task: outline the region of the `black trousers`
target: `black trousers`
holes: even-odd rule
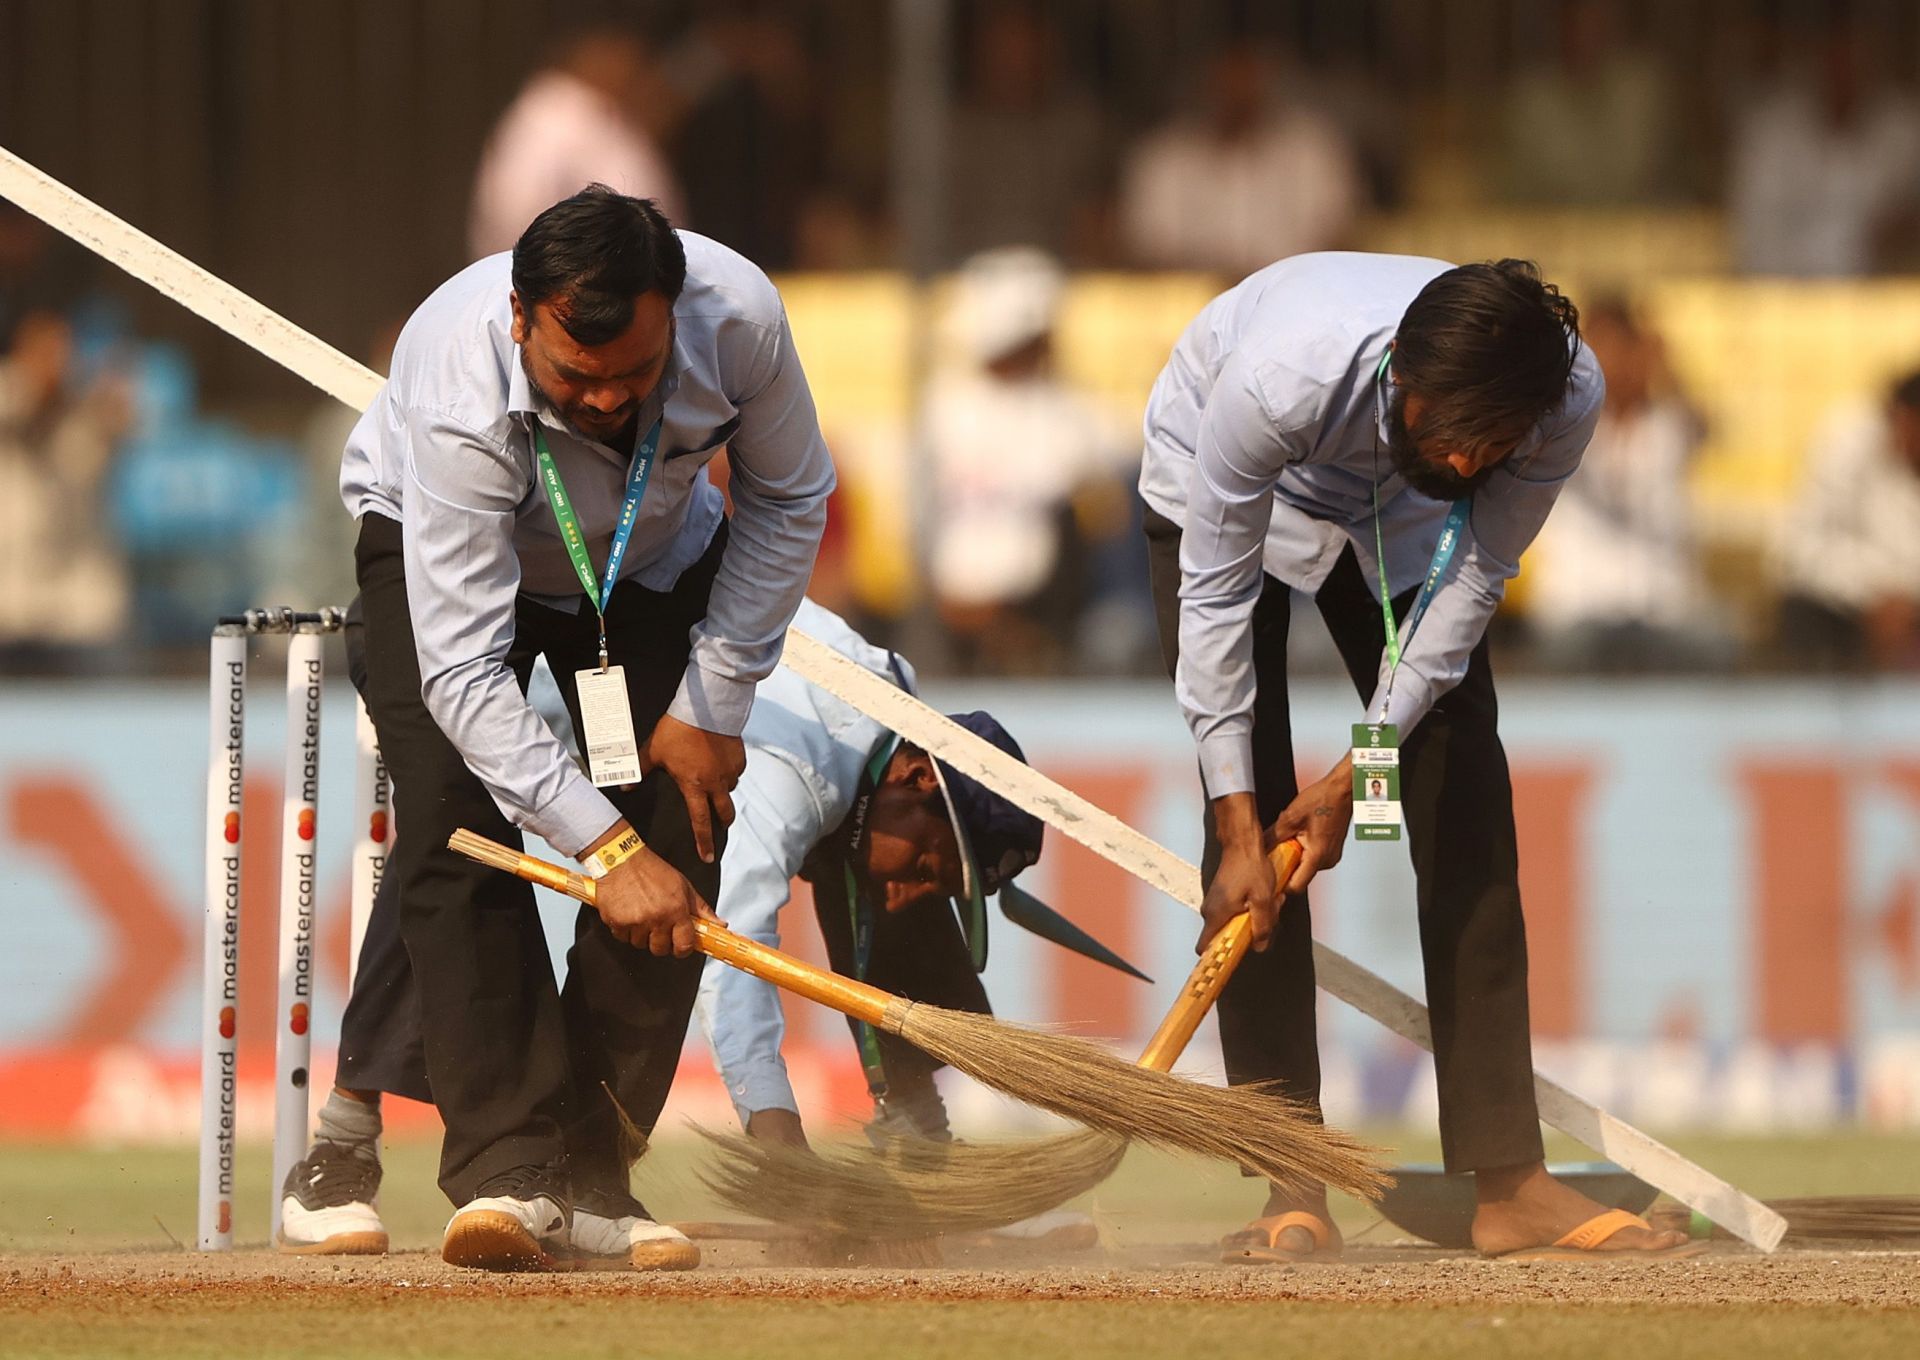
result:
[[[1443,1153],[1448,1170],[1465,1171],[1535,1162],[1544,1156],[1533,1092],[1525,944],[1509,771],[1497,728],[1497,702],[1484,637],[1472,654],[1466,675],[1402,741],[1402,791],[1406,833],[1417,884],[1417,914],[1434,1045]],[[1231,1083],[1275,1082],[1288,1094],[1317,1106],[1320,1085],[1310,913],[1305,894],[1288,900],[1267,951],[1248,954],[1218,1002],[1224,1062]],[[1252,735],[1256,801],[1262,822],[1273,821],[1299,793],[1291,739],[1286,666],[1291,591],[1268,575],[1252,618],[1256,693]],[[1379,603],[1349,547],[1314,600],[1363,701],[1374,691],[1384,645]],[[1179,526],[1149,509],[1145,518],[1156,618],[1170,675],[1178,646]],[[1202,873],[1209,884],[1222,856],[1209,805]],[[1394,602],[1403,617],[1413,593]]]
[[[447,838],[458,826],[518,847],[522,839],[425,708],[406,593],[399,524],[370,514],[363,521],[355,555],[364,623],[364,693],[393,782],[397,831],[343,1035],[340,1084],[432,1096],[446,1125],[439,1184],[456,1205],[480,1195],[489,1179],[520,1167],[543,1168],[558,1190],[578,1196],[621,1193],[628,1187],[615,1103],[643,1132],[651,1130],[668,1095],[697,987],[702,958],[663,959],[614,939],[590,908],[579,912],[564,992],[556,987],[530,885],[446,850]],[[668,708],[688,661],[691,629],[701,621],[728,531],[724,523],[704,557],[667,593],[625,582],[615,588],[606,613],[612,662],[624,665],[636,732],[643,736]],[[578,732],[580,716],[572,675],[597,663],[598,623],[590,607],[573,615],[521,598],[509,660],[524,690],[536,655],[548,657]],[[683,799],[669,777],[658,771],[632,790],[607,790],[617,810],[710,902],[718,894],[719,868],[699,861]],[[405,1072],[407,1046],[388,1043],[383,1026],[410,1017],[417,1023],[424,1074]],[[404,945],[405,977],[391,946]]]

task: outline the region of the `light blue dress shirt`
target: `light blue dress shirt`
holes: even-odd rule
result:
[[[511,335],[510,255],[502,253],[476,262],[437,289],[410,318],[396,345],[390,378],[353,430],[342,458],[341,496],[354,517],[376,512],[402,522],[408,595],[426,706],[511,821],[575,856],[616,822],[618,813],[526,702],[507,663],[517,593],[568,609],[588,608],[534,464],[533,424],[540,422],[597,566],[606,563],[633,449],[616,450],[576,435],[530,386]],[[663,419],[658,461],[637,515],[620,579],[665,591],[707,550],[724,510],[704,467],[724,446],[729,452],[734,515],[705,620],[693,630],[692,660],[668,712],[706,730],[737,735],[747,720],[756,683],[776,665],[785,630],[810,576],[835,476],[778,293],[758,267],[715,241],[681,231],[688,267],[685,289],[673,308],[678,331],[666,373],[638,415],[641,434]]]
[[[747,749],[747,768],[733,795],[736,814],[722,859],[722,884],[715,910],[732,930],[768,945],[779,945],[778,914],[806,857],[849,816],[866,765],[882,744],[894,738],[887,728],[781,666],[761,686],[743,735]],[[798,1110],[781,1051],[785,1027],[777,989],[736,969],[713,965],[704,969],[695,1006],[701,1028],[743,1125],[754,1111],[770,1109]],[[794,620],[798,627],[874,673],[900,684],[889,651],[873,646],[835,614],[807,600]],[[907,689],[913,689],[913,671],[901,660]]]
[[[1425,577],[1449,506],[1413,491],[1392,469],[1375,372],[1406,308],[1424,284],[1452,266],[1439,260],[1358,253],[1318,253],[1292,257],[1259,271],[1208,304],[1182,334],[1148,401],[1140,491],[1150,507],[1182,526],[1178,696],[1197,744],[1208,796],[1252,791],[1251,718],[1255,687],[1249,624],[1265,572],[1297,590],[1316,592],[1349,544],[1377,593],[1372,489],[1378,482],[1387,577],[1396,596]],[[1540,422],[1474,494],[1462,536],[1388,693],[1385,657],[1367,718],[1397,724],[1403,738],[1459,680],[1521,558],[1591,438],[1604,397],[1603,374],[1583,345],[1565,401]]]

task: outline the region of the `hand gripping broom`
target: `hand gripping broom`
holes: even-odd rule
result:
[[[1287,1184],[1322,1182],[1366,1198],[1375,1195],[1386,1181],[1371,1148],[1306,1116],[1294,1102],[1253,1088],[1215,1088],[1126,1063],[1093,1044],[1070,1036],[1009,1025],[984,1016],[914,1003],[734,934],[717,920],[695,918],[696,947],[707,956],[899,1036],[989,1087],[1104,1133],[1236,1162],[1271,1180]],[[592,905],[596,897],[594,880],[463,830],[455,831],[448,845],[457,852]]]
[[[702,1173],[707,1184],[729,1207],[784,1226],[836,1238],[883,1241],[982,1231],[1026,1219],[1060,1206],[1108,1178],[1123,1157],[1130,1139],[1119,1132],[1091,1131],[1012,1143],[948,1142],[895,1137],[879,1152],[861,1148],[812,1150],[702,1130],[722,1151],[718,1164]],[[1251,945],[1250,918],[1241,914],[1218,931],[1182,987],[1180,995],[1140,1055],[1138,1069],[1169,1072]],[[1268,855],[1282,890],[1300,861],[1301,849],[1296,840],[1276,846]]]

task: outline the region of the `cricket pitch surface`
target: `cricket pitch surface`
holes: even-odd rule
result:
[[[789,1244],[703,1240],[705,1263],[696,1272],[481,1275],[444,1266],[433,1251],[447,1210],[432,1188],[432,1149],[391,1148],[382,1203],[397,1249],[385,1258],[296,1258],[265,1250],[264,1192],[233,1254],[199,1254],[177,1246],[193,1201],[190,1151],[0,1147],[0,1356],[446,1356],[535,1355],[650,1357],[984,1357],[1224,1355],[1310,1348],[1314,1354],[1420,1358],[1662,1353],[1685,1357],[1844,1356],[1849,1360],[1920,1356],[1920,1252],[1790,1248],[1768,1257],[1727,1241],[1686,1262],[1506,1263],[1413,1243],[1356,1203],[1338,1214],[1354,1242],[1341,1262],[1272,1266],[1220,1263],[1213,1239],[1257,1208],[1258,1194],[1230,1170],[1136,1152],[1110,1183],[1080,1203],[1099,1232],[1092,1245],[1068,1250],[993,1238],[944,1243],[938,1257],[793,1263]],[[1764,1196],[1914,1191],[1915,1140],[1859,1137],[1692,1146]],[[740,1219],[700,1197],[692,1154],[662,1149],[637,1186],[663,1218]],[[240,1170],[264,1184],[264,1150]]]

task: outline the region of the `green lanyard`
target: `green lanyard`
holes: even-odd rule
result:
[[[1378,438],[1376,425],[1375,464],[1372,491],[1373,524],[1376,542],[1376,558],[1386,652],[1389,666],[1386,694],[1390,696],[1404,646],[1409,644],[1457,547],[1470,510],[1470,494],[1452,502],[1419,594],[1409,612],[1403,628],[1396,623],[1385,562],[1379,493]],[[1376,368],[1375,385],[1384,404],[1384,383],[1392,353],[1390,347]]]
[[[1399,665],[1403,646],[1409,643],[1455,551],[1469,511],[1470,497],[1463,497],[1452,503],[1421,590],[1402,627],[1396,624],[1384,559],[1377,481],[1373,488],[1373,514],[1376,543],[1376,564],[1378,572],[1386,651],[1391,669]]]
[[[863,899],[862,886],[848,857],[842,863],[853,947],[853,972],[856,980],[865,981],[869,966],[875,926],[874,908]],[[888,1086],[883,1055],[875,1029],[865,1022],[854,1021],[854,1033],[870,1092],[876,1099],[884,1096]],[[865,797],[876,787],[901,740],[897,735],[888,734],[869,757],[862,785]],[[857,838],[850,850],[857,848]]]
[[[626,492],[604,574],[597,577],[590,560],[580,523],[548,447],[543,430],[536,419],[534,430],[537,459],[546,493],[574,569],[599,617],[599,654],[602,673],[608,666],[605,608],[619,574],[634,523],[655,460],[663,422],[658,420],[636,449],[627,477]]]

